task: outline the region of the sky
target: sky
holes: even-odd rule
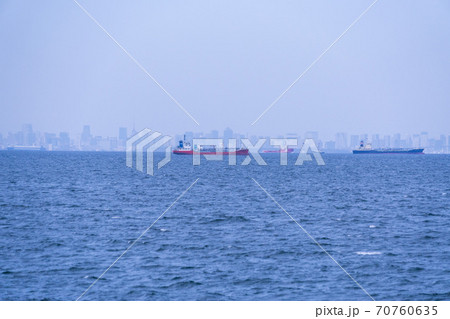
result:
[[[272,135],[318,131],[325,137],[341,131],[352,133],[409,134],[427,131],[431,135],[450,134],[450,2],[445,0],[397,1],[380,0],[290,89],[255,125],[250,124],[374,1],[370,0],[314,1],[142,1],[79,0],[80,4],[198,121],[199,126],[189,117],[71,0],[38,1],[2,0],[0,4],[0,134],[20,130],[23,123],[32,123],[35,130],[54,132],[67,131],[73,134],[80,133],[83,125],[89,124],[94,135],[116,136],[119,126],[140,129],[146,127],[168,134],[196,131],[222,130],[227,127],[243,134]]]

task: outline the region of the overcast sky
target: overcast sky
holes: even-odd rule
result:
[[[379,0],[306,75],[254,126],[249,125],[371,4],[373,0],[319,1],[103,1],[78,0],[129,52],[138,61],[198,120],[198,127],[72,0],[36,1],[2,0],[0,4],[0,108],[0,134],[20,130],[23,123],[32,123],[35,130],[55,132],[68,131],[74,134],[81,132],[82,125],[89,124],[94,135],[117,135],[118,126],[142,128],[147,127],[169,134],[173,134],[191,130],[198,131],[222,130],[228,126],[241,133],[270,135],[317,130],[324,136],[330,136],[336,132],[393,134],[397,132],[408,134],[427,130],[431,134],[450,134],[450,1]]]

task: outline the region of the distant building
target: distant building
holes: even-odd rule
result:
[[[450,135],[448,135],[447,138],[447,153],[450,153]]]
[[[108,148],[109,151],[114,151],[118,149],[118,138],[116,137],[109,137],[108,140],[109,143]]]
[[[413,144],[413,141],[410,135],[408,135],[405,140],[405,146],[403,147],[411,148]]]
[[[400,148],[401,146],[401,135],[399,133],[395,133],[397,134],[394,134],[392,143],[394,148]]]
[[[412,147],[416,148],[420,148],[420,135],[418,134],[414,134],[412,137]]]
[[[22,145],[29,146],[30,146],[34,145],[35,141],[35,136],[32,129],[32,125],[30,124],[23,124],[22,128],[23,140]]]
[[[119,130],[118,140],[117,138],[115,144],[116,146],[112,149],[116,149],[119,151],[125,151],[126,147],[126,142],[128,138],[127,129],[126,127],[120,127]]]
[[[228,127],[224,130],[223,139],[224,145],[228,145],[228,140],[233,138],[234,137],[233,132],[233,130]]]
[[[376,148],[380,148],[381,146],[381,144],[379,134],[373,134],[372,137],[372,147]]]
[[[443,153],[446,152],[447,152],[447,141],[445,135],[441,134],[443,135],[440,135],[439,144],[440,142],[440,149],[439,151]]]
[[[43,143],[45,146],[47,150],[53,150],[57,148],[58,143],[58,139],[55,133],[49,133],[45,132],[44,134]]]
[[[13,143],[12,141],[11,145],[25,145],[24,142],[24,135],[23,131],[20,131],[14,134]]]
[[[133,136],[137,134],[137,132],[133,123],[133,128],[131,132],[131,135],[129,136]]]
[[[82,150],[91,150],[91,146],[94,146],[95,144],[95,140],[93,140],[90,129],[90,126],[88,125],[84,125],[83,128],[82,135],[81,133],[80,145]]]
[[[127,140],[128,136],[127,135],[127,128],[125,127],[121,127],[119,128],[119,132],[118,139],[121,140]]]
[[[90,127],[89,125],[85,125],[84,124],[83,129],[81,136],[81,142],[85,144],[89,144],[90,139],[92,138],[91,134]]]
[[[65,132],[60,132],[59,137],[58,149],[61,150],[69,150],[70,148],[70,138],[69,133]]]
[[[351,149],[358,147],[360,142],[360,139],[358,135],[351,135],[350,140],[350,148],[353,148]]]
[[[335,139],[335,148],[339,150],[342,150],[347,149],[347,134],[343,132],[340,132],[336,134]]]
[[[420,137],[420,147],[423,148],[427,148],[429,146],[428,139],[428,133],[426,132],[421,132]]]
[[[189,132],[185,132],[184,137],[183,137],[186,142],[192,143],[194,137],[194,133],[191,131],[187,131]]]
[[[231,139],[229,138],[233,138],[233,130],[231,128],[227,127],[224,131],[224,135],[223,133],[224,138]]]
[[[389,135],[385,135],[384,138],[384,147],[388,147],[387,148],[391,147],[391,136]]]

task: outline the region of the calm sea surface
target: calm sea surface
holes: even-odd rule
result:
[[[264,155],[268,165],[228,166],[226,161],[203,161],[200,166],[192,167],[192,157],[172,156],[173,161],[150,177],[126,166],[124,153],[42,152],[2,151],[0,155],[0,300],[76,300],[198,177],[198,181],[119,261],[83,296],[82,300],[370,300],[369,296],[281,209],[253,182],[252,177],[296,220],[375,300],[450,300],[450,155],[343,155],[323,154],[326,166],[319,166],[313,161],[294,167],[296,155],[290,153],[288,166],[279,166],[278,154]]]

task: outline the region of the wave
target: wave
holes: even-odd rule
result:
[[[367,252],[359,251],[361,252],[356,252],[356,254],[361,255],[380,255],[383,253],[374,251],[370,252],[372,251]]]

